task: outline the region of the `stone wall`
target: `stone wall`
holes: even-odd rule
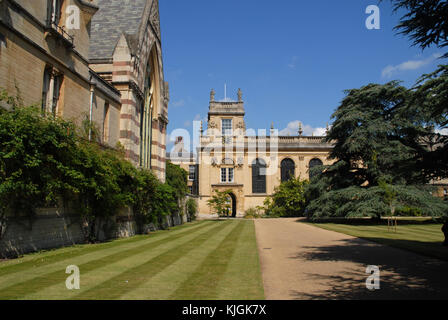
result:
[[[63,214],[60,209],[52,208],[48,209],[39,209],[36,216],[31,222],[28,218],[23,217],[17,218],[10,218],[0,240],[0,258],[10,257],[14,257],[21,254],[40,250],[66,246],[84,242],[84,236],[82,231],[80,217],[76,215]]]
[[[35,218],[31,221],[27,217],[10,218],[0,238],[0,258],[10,258],[37,251],[57,248],[79,244],[86,243],[80,215],[72,212],[66,212],[65,214],[63,209],[55,208],[48,208],[46,209],[38,209]],[[115,217],[105,221],[97,221],[96,228],[99,242],[109,239],[131,237],[137,234],[137,225],[133,218],[131,208],[126,208]],[[167,229],[187,222],[187,215],[182,215],[174,214],[160,221],[160,227],[155,224],[150,224],[144,227],[144,233],[149,233],[161,229]]]

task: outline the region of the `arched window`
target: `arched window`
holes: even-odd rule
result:
[[[261,159],[256,159],[252,164],[252,193],[266,193],[266,163]]]
[[[281,163],[281,182],[285,182],[295,177],[295,166],[294,161],[288,158],[285,158]]]
[[[312,168],[323,165],[323,162],[319,159],[315,158],[311,160],[310,159],[309,166],[309,179],[311,180],[315,173],[312,172]]]

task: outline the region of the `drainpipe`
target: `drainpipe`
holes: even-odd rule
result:
[[[91,141],[92,131],[92,120],[93,106],[94,92],[95,86],[91,81],[90,90],[90,102],[89,119],[89,141]]]

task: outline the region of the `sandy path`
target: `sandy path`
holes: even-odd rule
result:
[[[429,258],[410,252],[381,245],[350,236],[297,222],[297,219],[260,219],[255,221],[256,232],[266,297],[268,300],[289,299],[448,299],[448,263],[438,260]],[[365,283],[368,276],[365,269],[369,265],[377,265],[380,269],[380,289],[373,291],[368,290]]]

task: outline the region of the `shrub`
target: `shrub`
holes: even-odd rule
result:
[[[254,219],[261,218],[263,214],[263,210],[262,207],[260,207],[256,206],[258,207],[253,207],[246,210],[244,218],[247,219]]]
[[[264,203],[265,207],[265,211],[268,216],[278,216],[282,217],[291,216],[299,216],[303,215],[306,202],[305,197],[305,188],[308,183],[306,180],[300,180],[300,178],[294,178],[280,184],[280,186],[276,187],[273,194],[269,197],[267,197]]]
[[[186,203],[187,212],[189,217],[190,221],[192,221],[196,220],[196,216],[198,209],[197,203],[195,199],[191,198],[189,198]]]

